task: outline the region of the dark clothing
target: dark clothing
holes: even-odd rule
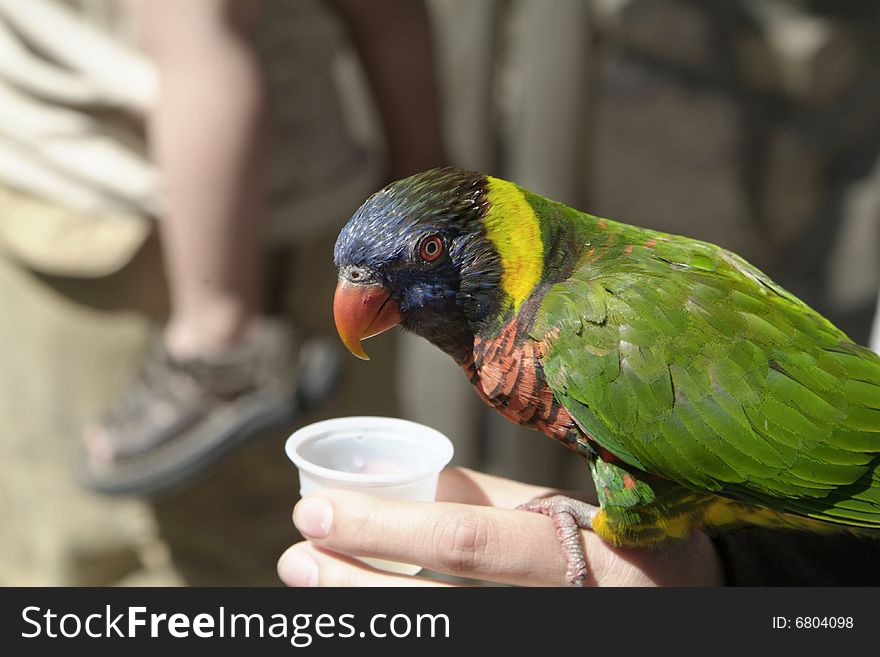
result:
[[[724,566],[727,586],[880,586],[880,539],[858,537],[850,535],[818,535],[792,531],[751,528],[729,532],[714,538]]]

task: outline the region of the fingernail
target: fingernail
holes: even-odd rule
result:
[[[282,580],[291,587],[316,587],[318,579],[318,568],[316,562],[309,555],[298,549],[291,549],[284,553],[279,561],[278,572]]]
[[[319,539],[326,538],[329,534],[332,526],[333,512],[332,506],[328,500],[318,497],[302,499],[295,507],[293,516],[295,525],[306,537]]]

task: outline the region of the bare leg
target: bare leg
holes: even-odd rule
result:
[[[600,508],[585,502],[560,495],[537,498],[519,506],[518,509],[544,514],[552,519],[567,562],[566,581],[572,585],[581,585],[586,578],[587,570],[584,549],[580,539],[580,529],[592,529],[592,522]]]
[[[261,309],[264,254],[264,180],[266,100],[262,70],[250,33],[258,12],[258,3],[240,3],[229,0],[132,0],[129,4],[139,35],[159,74],[160,94],[148,117],[149,143],[160,173],[163,194],[159,223],[171,299],[171,314],[163,336],[162,350],[154,349],[141,371],[140,382],[121,396],[102,422],[86,429],[84,439],[93,463],[111,464],[136,454],[145,453],[200,424],[216,410],[216,406],[254,387],[255,371],[271,358],[281,361],[286,348],[285,336],[257,320]],[[282,406],[280,398],[267,405]]]
[[[151,146],[163,176],[165,205],[160,227],[172,299],[172,312],[165,334],[165,347],[174,358],[185,359],[210,356],[237,342],[260,311],[262,297],[264,224],[265,92],[261,68],[249,34],[256,12],[252,3],[235,3],[228,0],[198,0],[186,3],[152,0],[134,2],[133,8],[147,50],[160,74],[160,99],[150,117]]]
[[[446,164],[442,135],[440,110],[441,104],[435,74],[429,17],[425,3],[408,0],[334,0],[349,28],[376,100],[388,150],[391,179],[405,177],[426,169]]]

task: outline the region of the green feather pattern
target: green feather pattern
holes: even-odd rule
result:
[[[627,464],[697,491],[709,492],[783,512],[848,526],[880,528],[880,357],[854,343],[828,321],[741,258],[714,245],[601,220],[544,202],[535,208],[546,219],[567,223],[580,240],[581,256],[572,273],[546,290],[530,334],[550,345],[543,362],[546,379],[559,400],[587,433]]]

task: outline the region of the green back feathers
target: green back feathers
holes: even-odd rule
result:
[[[583,429],[625,462],[697,490],[705,490],[779,510],[846,525],[880,527],[880,357],[854,344],[829,322],[736,255],[707,243],[657,233],[581,215],[581,249],[575,271],[545,294],[531,332],[534,338],[552,344],[543,361],[548,384]]]

